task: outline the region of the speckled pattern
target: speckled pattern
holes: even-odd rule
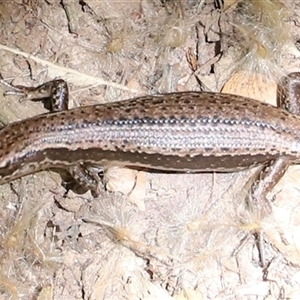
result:
[[[125,165],[147,167],[157,169],[189,172],[212,171],[231,171],[252,166],[283,155],[289,155],[292,161],[298,159],[300,151],[300,118],[281,109],[252,99],[226,94],[202,92],[184,92],[142,97],[108,104],[83,107],[41,115],[8,125],[0,131],[0,184],[28,174],[52,167],[64,167],[83,162],[88,164],[105,166],[114,163]]]

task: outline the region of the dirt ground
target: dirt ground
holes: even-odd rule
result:
[[[271,194],[272,211],[266,213],[245,201],[254,170],[224,174],[173,174],[117,169],[108,170],[104,178],[106,187],[96,199],[88,193],[79,196],[71,191],[65,199],[60,174],[47,171],[25,177],[0,187],[0,234],[0,299],[148,299],[300,299],[300,221],[299,167],[292,165]],[[283,2],[275,1],[248,1],[244,3],[236,1],[172,0],[115,1],[37,0],[1,0],[0,5],[0,71],[5,80],[16,85],[36,86],[54,78],[64,78],[70,85],[70,107],[122,100],[140,95],[193,90],[222,91],[246,95],[276,104],[276,83],[286,73],[300,70],[299,29],[300,1]],[[2,97],[3,85],[0,102],[0,121],[4,124],[46,112],[40,103],[25,101],[20,103],[18,96]]]

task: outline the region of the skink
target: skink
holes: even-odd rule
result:
[[[280,161],[279,165],[285,170],[290,163],[298,163],[300,158],[300,117],[284,110],[256,100],[228,94],[205,92],[180,92],[151,96],[140,97],[123,101],[52,112],[10,124],[0,130],[0,185],[29,174],[54,167],[67,169],[79,166],[101,166],[106,167],[114,164],[130,166],[135,166],[168,171],[191,172],[208,172],[215,171],[222,172],[235,171],[265,163]],[[65,99],[68,95],[60,96],[55,87],[64,83],[59,80],[33,89],[18,88],[28,99],[49,97],[62,102],[61,109],[66,109]],[[284,102],[281,106],[287,106],[290,100],[290,92],[294,97],[294,86],[290,84],[289,88],[280,90]],[[288,83],[296,81],[299,75],[294,73],[289,78]]]

